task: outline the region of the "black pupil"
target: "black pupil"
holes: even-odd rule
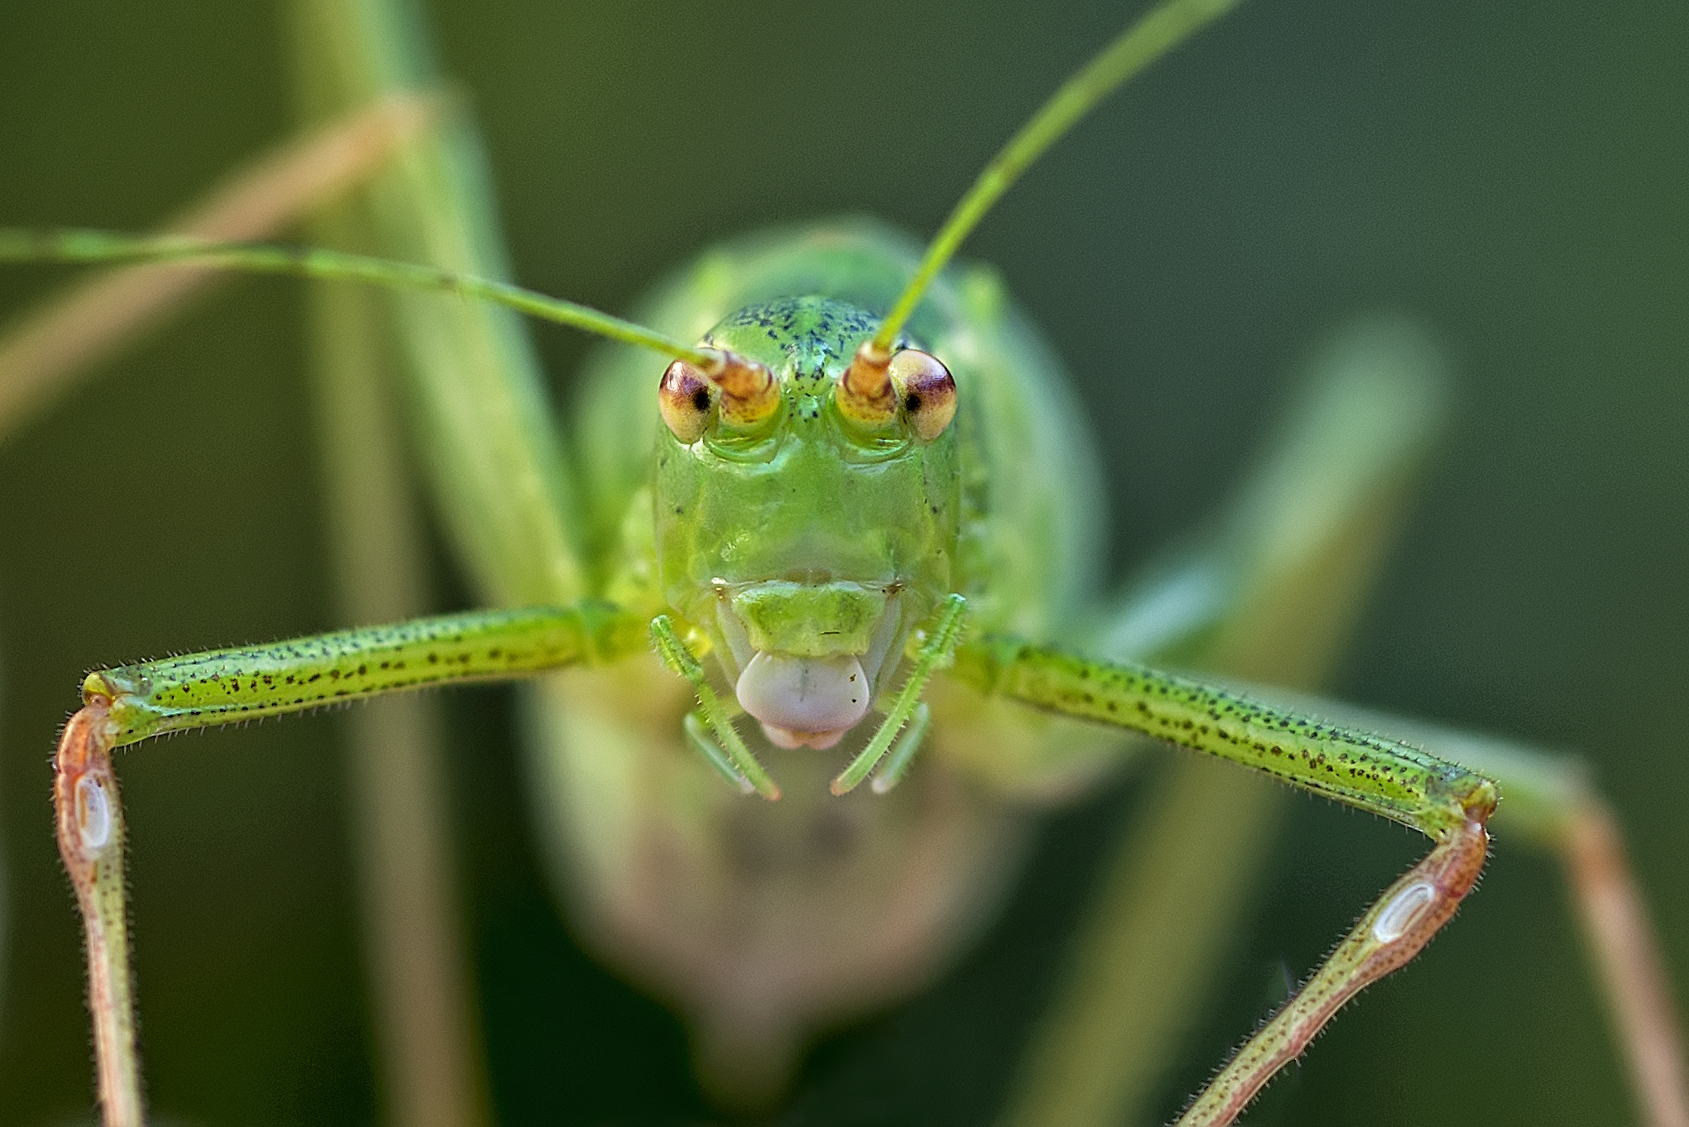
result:
[[[692,403],[696,411],[703,413],[707,411],[710,405],[708,391],[703,388],[699,388],[694,394],[692,398]]]
[[[911,393],[906,398],[905,404],[907,411],[913,413],[917,412],[921,409],[922,403],[921,396],[917,393]]]

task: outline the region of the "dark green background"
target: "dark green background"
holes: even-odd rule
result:
[[[1689,221],[1689,9],[1681,4],[1252,1],[1086,123],[1006,200],[968,249],[996,263],[1079,375],[1112,480],[1110,526],[1117,565],[1139,558],[1222,493],[1301,348],[1344,315],[1384,305],[1427,317],[1455,357],[1460,390],[1452,431],[1339,679],[1354,700],[1582,749],[1624,819],[1682,999],[1689,985],[1689,741],[1681,708],[1689,678]],[[521,281],[613,308],[698,245],[764,221],[860,209],[929,231],[971,174],[1044,93],[1122,23],[1131,7],[883,4],[716,6],[435,3],[441,51],[485,121]],[[76,920],[50,838],[47,755],[88,666],[331,626],[294,284],[246,280],[108,369],[0,450],[0,790],[8,919],[0,1010],[0,1123],[66,1123],[92,1102]],[[364,1123],[374,1115],[366,1005],[361,994],[334,717],[317,717],[148,745],[125,758],[141,1018],[154,1107],[183,1123]],[[1368,994],[1269,1095],[1256,1123],[1623,1123],[1630,1112],[1553,866],[1503,838],[1480,893],[1419,964]],[[0,5],[0,222],[148,226],[289,129],[277,14],[264,4],[66,2]],[[499,1109],[506,1123],[665,1121],[700,1115],[675,1024],[571,951],[539,884],[515,797],[505,696],[485,689],[454,698],[454,788]],[[1063,822],[1008,921],[938,994],[834,1041],[816,1056],[793,1122],[979,1122],[993,1106],[1111,816],[1098,807]],[[1420,845],[1387,824],[1299,798],[1217,1009],[1167,1090],[1168,1110]],[[562,387],[581,343],[544,329],[541,343]],[[47,271],[0,273],[2,309],[43,288]]]

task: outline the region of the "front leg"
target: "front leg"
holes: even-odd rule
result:
[[[1180,1124],[1213,1126],[1231,1123],[1267,1081],[1300,1052],[1344,1003],[1361,989],[1408,962],[1446,922],[1475,883],[1487,852],[1486,822],[1495,809],[1498,789],[1487,777],[1403,744],[1317,721],[1295,711],[1261,704],[1201,683],[1130,664],[1092,661],[1007,639],[985,639],[960,646],[951,675],[978,690],[1070,716],[1143,732],[1262,771],[1300,788],[1327,795],[1421,830],[1436,842],[1430,854],[1385,892],[1297,995],[1246,1044],[1187,1111]]]
[[[111,762],[112,750],[167,732],[217,726],[433,685],[465,681],[510,679],[556,668],[615,660],[645,647],[644,622],[607,603],[585,602],[573,607],[463,613],[381,627],[349,630],[265,646],[227,649],[97,671],[84,679],[84,705],[64,727],[55,759],[54,799],[59,846],[84,919],[100,1098],[105,1127],[141,1127],[142,1109],[128,966],[123,856],[123,816]]]
[[[1617,819],[1591,781],[1585,763],[1575,757],[1551,753],[1501,737],[1468,732],[1267,687],[1249,687],[1248,692],[1282,706],[1326,716],[1350,726],[1390,733],[1439,750],[1499,781],[1507,802],[1499,810],[1500,828],[1556,858],[1563,869],[1637,1105],[1639,1122],[1655,1127],[1689,1127],[1689,1079],[1682,1032],[1661,947],[1644,898],[1633,873]]]

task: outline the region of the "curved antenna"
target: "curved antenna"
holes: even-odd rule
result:
[[[962,242],[998,199],[1028,167],[1101,100],[1208,23],[1233,7],[1239,0],[1167,0],[1136,21],[1058,89],[992,159],[956,206],[929,246],[915,274],[886,317],[875,337],[860,350],[869,364],[889,359],[891,347],[933,279],[952,257]]]
[[[133,235],[85,229],[39,230],[0,227],[0,262],[151,262],[193,260],[229,269],[327,279],[359,281],[389,288],[452,293],[489,301],[534,317],[566,325],[616,341],[646,348],[696,366],[714,381],[729,378],[748,362],[722,350],[702,348],[581,304],[554,298],[509,283],[417,265],[316,248],[220,241],[181,235]]]

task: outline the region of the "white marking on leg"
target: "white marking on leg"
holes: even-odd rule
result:
[[[76,787],[76,816],[81,846],[91,861],[110,843],[112,825],[110,803],[103,785],[97,778],[85,776],[78,780]]]
[[[1374,936],[1380,943],[1389,944],[1399,939],[1407,932],[1436,897],[1436,888],[1429,881],[1418,881],[1409,885],[1396,894],[1380,913],[1373,927]]]

